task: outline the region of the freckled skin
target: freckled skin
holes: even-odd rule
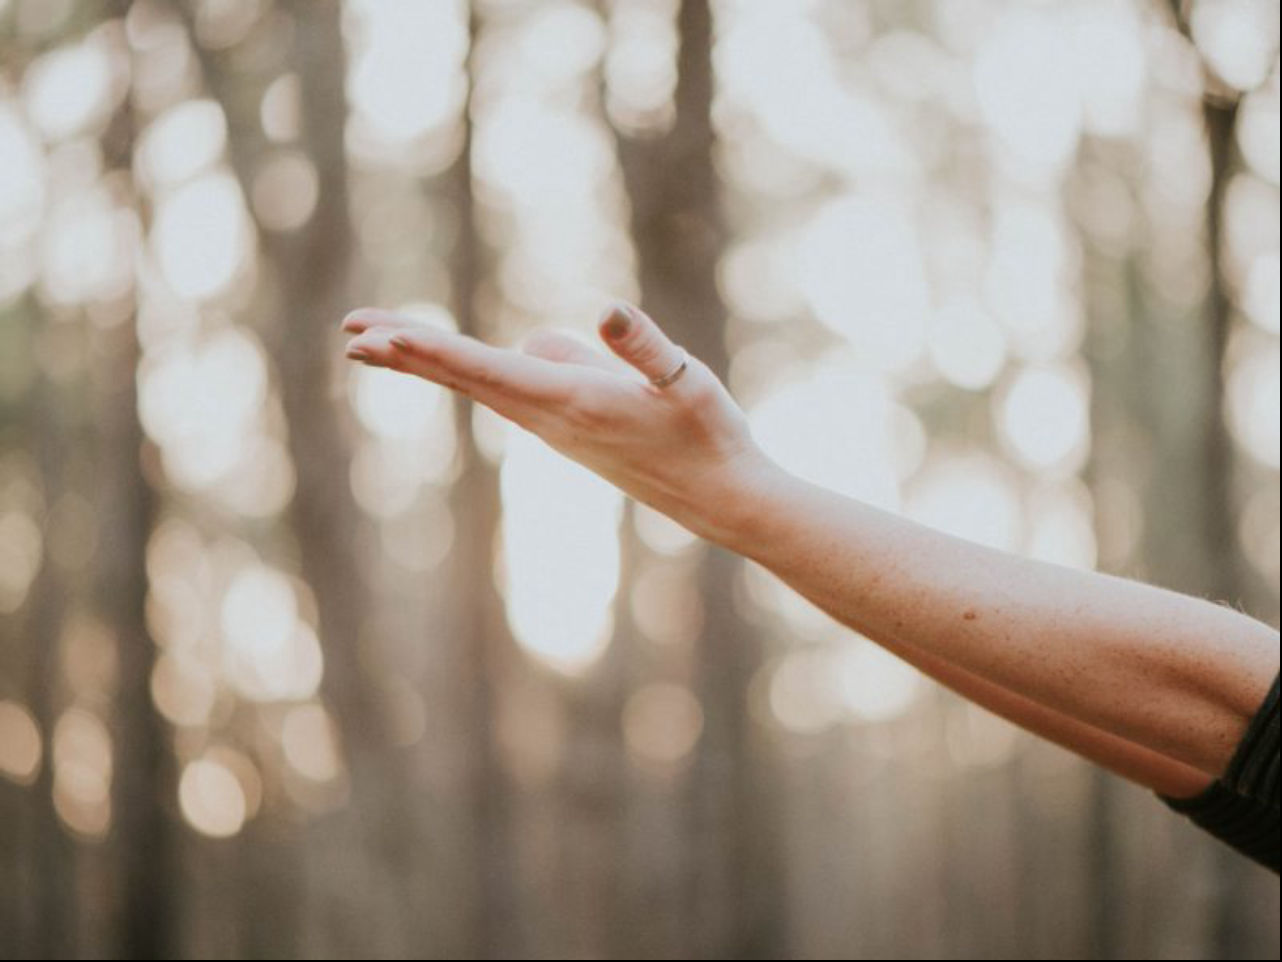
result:
[[[543,437],[551,446],[702,536],[759,563],[835,618],[975,703],[1151,789],[1173,796],[1193,796],[1221,773],[1279,669],[1278,632],[1231,608],[1109,575],[1046,564],[955,538],[794,477],[765,455],[752,437],[746,417],[709,368],[692,355],[680,379],[660,389],[648,383],[673,370],[684,355],[645,313],[617,304],[597,324],[610,356],[555,332],[537,332],[517,351],[504,350],[385,311],[364,308],[345,319],[349,358],[442,383]]]
[[[751,487],[727,545],[766,567],[828,613],[975,702],[1150,788],[1177,796],[1196,794],[1223,770],[1278,669],[1278,632],[1231,608],[1107,574],[1059,567],[967,542],[806,482],[775,467]]]

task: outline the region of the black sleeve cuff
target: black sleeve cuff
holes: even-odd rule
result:
[[[1279,872],[1279,679],[1276,675],[1269,692],[1253,717],[1223,775],[1199,794],[1188,798],[1177,798],[1157,793],[1159,798],[1171,809],[1187,816],[1197,825],[1240,852],[1275,872]]]
[[[1253,798],[1265,805],[1271,805],[1275,812],[1279,809],[1279,679],[1277,675],[1262,704],[1257,710],[1243,738],[1229,763],[1223,776],[1226,785],[1239,794]]]
[[[1189,817],[1192,822],[1241,853],[1274,871],[1279,873],[1279,820],[1277,808],[1270,808],[1253,799],[1236,793],[1220,781],[1215,781],[1202,792],[1190,798],[1176,798],[1159,794],[1159,798],[1173,810]]]

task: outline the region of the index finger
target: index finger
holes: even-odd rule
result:
[[[502,399],[538,405],[560,404],[568,400],[574,388],[576,372],[571,366],[489,345],[473,337],[428,325],[403,322],[409,319],[383,311],[362,312],[356,318],[370,321],[351,343],[351,348],[381,353],[384,344],[406,370],[432,380],[447,378],[484,403]]]

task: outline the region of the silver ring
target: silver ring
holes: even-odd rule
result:
[[[682,349],[682,358],[675,368],[670,372],[660,377],[650,379],[650,383],[656,387],[662,388],[669,385],[681,377],[688,365],[688,354]]]

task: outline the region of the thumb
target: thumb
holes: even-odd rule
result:
[[[683,359],[683,349],[673,343],[652,319],[634,306],[622,301],[617,301],[608,307],[598,324],[600,335],[614,353],[637,369],[650,380],[662,377],[672,371]]]

